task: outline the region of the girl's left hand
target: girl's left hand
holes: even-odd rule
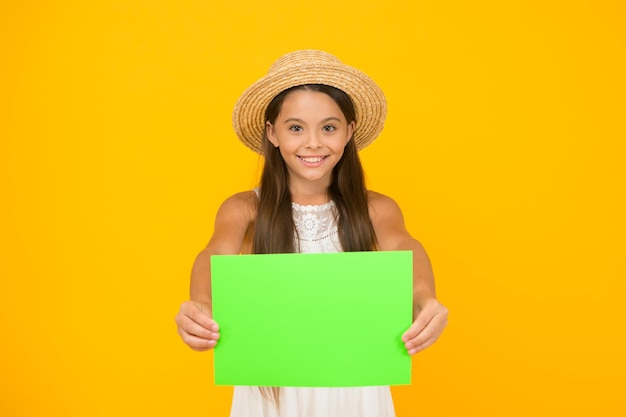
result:
[[[446,307],[433,298],[425,301],[415,320],[408,330],[403,334],[402,339],[409,354],[412,355],[425,349],[434,343],[438,338],[447,324],[448,311]]]

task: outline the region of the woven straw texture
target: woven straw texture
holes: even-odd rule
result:
[[[257,153],[262,153],[262,141],[265,124],[264,115],[267,107],[273,98],[286,89],[305,84],[324,84],[340,89],[349,95],[355,105],[356,119],[354,138],[357,149],[361,150],[373,141],[383,129],[387,111],[387,106],[384,94],[377,84],[363,72],[342,63],[334,56],[326,52],[314,50],[294,51],[279,58],[271,67],[267,75],[259,80],[246,90],[237,101],[233,113],[233,127],[238,137],[244,144]]]

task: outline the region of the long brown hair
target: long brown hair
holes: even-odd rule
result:
[[[293,218],[291,193],[289,187],[289,174],[279,149],[271,144],[265,131],[263,137],[263,152],[265,161],[261,177],[258,208],[254,227],[252,253],[293,253],[298,251],[294,237],[297,233]],[[345,147],[343,156],[335,166],[328,192],[337,209],[338,237],[344,251],[369,251],[378,249],[373,226],[369,216],[367,194],[362,166],[354,141],[350,139]],[[290,88],[282,92],[271,101],[265,112],[265,119],[273,124],[278,116],[285,98],[295,90],[306,90],[325,93],[333,99],[340,108],[348,123],[356,121],[355,109],[351,99],[345,92],[330,86],[319,84],[308,84]],[[261,387],[261,392],[266,398],[271,399],[278,405],[279,401],[279,389],[275,387]]]

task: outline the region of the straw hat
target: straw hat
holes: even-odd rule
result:
[[[382,131],[387,110],[386,100],[384,94],[377,84],[363,72],[342,63],[334,56],[326,52],[314,50],[301,50],[284,55],[271,66],[267,75],[259,80],[246,90],[237,101],[233,113],[233,126],[236,134],[243,143],[257,153],[262,153],[262,140],[265,127],[265,111],[272,99],[288,88],[306,84],[323,84],[337,88],[347,93],[354,103],[356,114],[356,122],[354,138],[357,149],[361,150],[372,142]]]

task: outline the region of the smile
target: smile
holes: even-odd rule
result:
[[[309,156],[311,157],[298,156],[301,160],[307,163],[316,163],[320,162],[327,157],[325,156]]]

